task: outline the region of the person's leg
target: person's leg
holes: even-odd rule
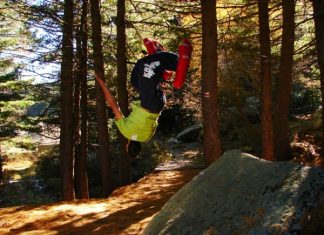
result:
[[[173,85],[175,89],[179,89],[183,87],[186,77],[188,70],[191,57],[192,50],[192,46],[189,40],[188,39],[184,39],[182,43],[179,46],[179,59],[176,71],[175,79],[174,80]]]
[[[124,117],[117,103],[112,95],[110,91],[105,85],[104,81],[99,78],[98,79],[95,75],[96,82],[97,81],[101,88],[104,94],[105,99],[108,104],[112,109],[115,115],[116,119],[117,120],[118,120]]]
[[[140,142],[131,140],[129,140],[126,146],[126,149],[128,153],[131,157],[135,157],[139,154],[141,150],[141,146]]]

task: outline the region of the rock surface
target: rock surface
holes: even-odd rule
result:
[[[300,221],[307,217],[309,211],[319,206],[324,200],[324,170],[317,168],[304,166],[297,163],[287,162],[268,162],[236,150],[232,150],[225,153],[222,157],[187,184],[167,202],[160,212],[156,215],[146,228],[144,234],[173,234],[177,235],[186,234],[255,234],[259,235],[266,234],[299,234],[302,228]]]
[[[27,113],[25,113],[29,116],[33,116],[33,117],[42,115],[45,112],[49,105],[47,102],[38,102],[34,104],[29,107],[28,106]]]
[[[188,143],[197,142],[201,141],[202,135],[202,128],[203,128],[202,124],[199,123],[188,127],[179,133],[176,137],[172,138],[167,142],[172,143]]]

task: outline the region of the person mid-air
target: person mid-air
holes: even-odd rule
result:
[[[174,89],[180,89],[183,85],[189,65],[192,49],[191,42],[185,38],[179,46],[179,55],[171,52],[167,52],[161,44],[154,40],[145,38],[144,41],[148,54],[136,62],[131,74],[131,85],[139,92],[140,102],[134,102],[132,105],[132,111],[128,117],[124,117],[114,98],[109,90],[105,85],[103,80],[95,77],[103,92],[108,105],[111,107],[115,115],[115,123],[122,135],[129,140],[126,147],[128,153],[132,156],[136,156],[140,151],[141,147],[140,142],[145,142],[151,139],[155,132],[158,125],[158,119],[166,101],[165,95],[161,89],[161,82],[170,79],[172,71],[176,72],[173,84]]]

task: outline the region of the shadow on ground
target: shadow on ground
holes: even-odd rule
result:
[[[30,234],[141,234],[147,224],[156,213],[160,210],[167,200],[185,184],[201,171],[201,169],[185,169],[187,170],[165,171],[161,171],[155,172],[147,176],[136,183],[121,188],[115,191],[109,198],[98,200],[80,201],[72,203],[59,203],[36,206],[26,206],[6,208],[1,209],[0,214],[0,234],[19,234],[27,232]]]

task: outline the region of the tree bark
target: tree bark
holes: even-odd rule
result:
[[[78,34],[77,46],[78,69],[78,77],[76,78],[79,84],[78,86],[80,90],[77,95],[75,91],[75,96],[79,97],[81,95],[80,101],[77,97],[75,100],[76,106],[80,107],[80,111],[76,112],[77,116],[75,120],[79,120],[77,126],[75,133],[76,138],[75,163],[75,185],[76,197],[79,199],[89,199],[88,184],[87,171],[86,167],[87,157],[87,138],[88,134],[87,121],[87,44],[88,38],[87,33],[87,22],[88,0],[83,0],[82,4],[81,17],[80,28]],[[81,128],[81,136],[79,133]]]
[[[107,117],[105,101],[102,91],[100,86],[96,83],[95,87],[96,93],[96,110],[98,121],[98,126],[99,156],[100,158],[101,172],[102,190],[103,196],[108,196],[112,191],[112,177],[111,173],[110,152],[110,146],[108,134],[107,123]],[[102,49],[101,20],[101,16],[99,6],[99,0],[91,0],[91,9],[92,31],[93,54],[94,60],[94,66],[95,76],[99,79],[105,81],[104,70],[104,66]]]
[[[60,89],[61,95],[61,123],[60,146],[60,155],[62,170],[63,196],[63,200],[70,201],[75,199],[74,193],[73,170],[73,148],[74,144],[73,137],[73,90],[73,0],[65,0],[64,3],[63,31],[62,48],[61,78],[61,85]]]
[[[126,40],[125,17],[125,0],[118,0],[117,3],[117,66],[118,88],[118,102],[121,110],[124,115],[127,116],[129,115],[128,103],[127,80],[127,68],[126,45]],[[119,139],[121,148],[120,151],[120,176],[121,184],[125,185],[131,182],[131,172],[130,157],[127,152],[125,147],[128,141],[119,131]]]
[[[216,0],[204,1],[206,0],[201,0],[202,22],[202,62],[201,60],[202,67],[201,71],[202,81],[202,106],[204,138],[204,152],[206,163],[209,165],[220,157],[222,153],[221,141],[219,132],[219,109],[218,100],[217,67],[218,62],[217,53],[217,31]]]
[[[282,36],[281,51],[279,71],[279,78],[277,91],[276,104],[274,124],[274,130],[275,137],[274,141],[275,151],[275,158],[278,160],[290,160],[291,158],[290,150],[289,119],[289,106],[291,94],[292,86],[293,60],[295,35],[294,31],[295,27],[294,17],[295,13],[295,5],[294,0],[282,0],[283,12],[283,29]]]
[[[313,9],[314,13],[315,31],[316,42],[317,52],[318,62],[320,73],[321,91],[322,109],[322,133],[321,154],[321,159],[323,166],[324,164],[324,1],[322,0],[313,0]]]
[[[258,3],[259,14],[260,46],[260,72],[261,90],[262,110],[261,114],[262,136],[262,154],[264,159],[272,161],[274,160],[273,128],[272,117],[272,91],[271,68],[271,53],[270,36],[269,19],[268,4],[268,0],[259,0]]]
[[[81,66],[80,64],[81,60],[81,46],[80,29],[76,29],[76,59],[77,61],[75,67],[76,67],[74,81],[74,110],[73,114],[74,118],[73,120],[74,126],[74,157],[75,161],[74,166],[74,181],[75,195],[77,199],[80,199],[81,192],[80,191],[80,173],[81,173],[79,169],[80,167],[80,88],[81,70],[80,72]]]
[[[4,170],[3,168],[5,164],[5,160],[3,155],[2,154],[2,149],[0,145],[0,183],[2,183],[1,180],[3,180],[4,176]]]

